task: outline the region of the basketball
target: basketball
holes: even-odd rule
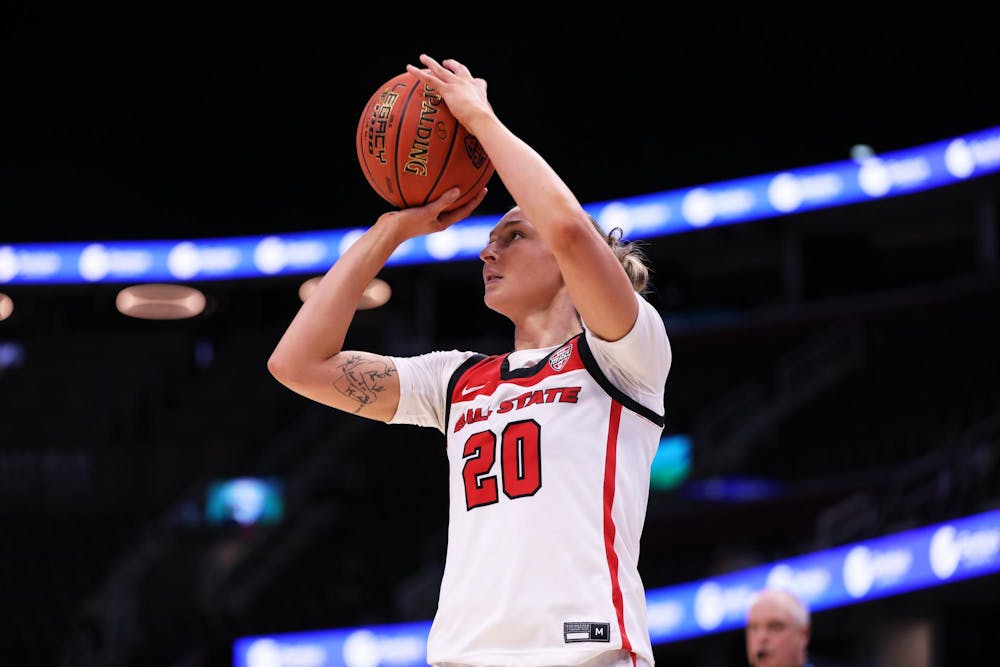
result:
[[[369,99],[361,115],[357,131],[357,156],[367,181],[383,199],[398,208],[421,206],[437,198],[456,185],[461,191],[460,197],[449,209],[457,208],[474,198],[496,171],[479,141],[464,128],[451,113],[441,96],[425,85],[413,74],[406,72],[387,81]]]

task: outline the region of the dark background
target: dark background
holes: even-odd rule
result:
[[[354,134],[361,109],[373,90],[423,53],[459,59],[486,80],[500,118],[551,162],[585,203],[848,158],[855,143],[883,153],[995,126],[1000,112],[996,73],[1000,49],[986,17],[956,9],[878,19],[816,6],[805,16],[690,8],[656,17],[627,8],[540,18],[529,8],[417,6],[407,10],[361,5],[320,11],[170,6],[132,8],[7,6],[0,27],[4,122],[0,126],[0,243],[206,237],[365,226],[387,208],[365,182],[354,152]],[[0,372],[0,477],[3,572],[0,640],[18,664],[109,665],[228,665],[231,640],[240,635],[431,618],[443,556],[446,494],[437,432],[369,423],[315,406],[277,385],[264,369],[268,354],[298,305],[298,278],[200,284],[211,304],[204,316],[176,323],[128,320],[113,309],[117,285],[8,287],[16,312],[0,326],[0,341],[20,346],[21,360]],[[694,479],[726,474],[764,475],[788,484],[783,498],[737,505],[693,502],[669,492],[652,497],[640,568],[649,587],[663,586],[997,506],[996,439],[968,444],[969,429],[995,415],[998,407],[996,177],[988,177],[933,193],[650,240],[655,292],[649,297],[665,316],[676,356],[667,385],[668,433],[695,434]],[[990,579],[817,614],[813,649],[831,664],[877,664],[878,647],[904,628],[930,628],[932,665],[961,664],[996,651],[985,642],[998,615],[996,582]],[[510,344],[508,323],[483,308],[475,262],[386,270],[394,295],[387,307],[359,313],[347,344],[399,354],[454,347],[500,352]],[[824,346],[845,330],[861,358],[754,434],[742,457],[713,459],[713,432],[704,430],[719,400],[753,389],[762,414],[793,392],[778,380],[791,355],[809,350],[830,365]],[[247,474],[279,475],[288,489],[288,521],[275,529],[206,527],[199,519],[208,480]],[[739,632],[657,648],[658,661],[678,665],[743,664]],[[478,213],[500,215],[511,203],[498,178]]]
[[[631,12],[516,18],[498,10],[484,21],[443,16],[437,10],[407,18],[366,9],[349,18],[332,11],[116,8],[28,9],[10,10],[0,30],[7,120],[3,127],[4,236],[9,240],[195,237],[362,225],[383,208],[363,180],[354,152],[354,130],[365,102],[375,89],[425,52],[439,59],[456,57],[489,82],[493,104],[507,124],[552,161],[584,200],[597,201],[846,158],[852,145],[864,142],[883,152],[992,126],[996,118],[996,41],[975,15],[887,18],[824,16],[798,22],[757,12],[725,18],[708,9],[657,19]],[[502,212],[510,202],[499,190],[486,201],[483,212]]]

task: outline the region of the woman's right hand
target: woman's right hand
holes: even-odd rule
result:
[[[426,206],[406,208],[385,213],[342,255],[321,280],[318,287],[302,305],[268,360],[268,369],[277,380],[295,392],[326,405],[371,419],[389,421],[395,413],[399,399],[399,384],[391,358],[371,352],[342,350],[346,335],[355,314],[362,292],[399,245],[410,238],[443,230],[468,216],[481,202],[486,193],[485,187],[470,202],[452,211],[445,210],[459,197],[458,188],[454,188]]]
[[[439,198],[423,206],[406,208],[384,213],[378,218],[378,223],[388,224],[400,235],[401,241],[416,237],[441,231],[466,218],[481,204],[488,191],[485,187],[471,200],[462,206],[453,210],[447,210],[461,194],[457,187],[447,191]]]

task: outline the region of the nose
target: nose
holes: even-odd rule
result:
[[[481,260],[484,262],[491,262],[496,260],[496,241],[487,244],[481,251],[479,255]]]

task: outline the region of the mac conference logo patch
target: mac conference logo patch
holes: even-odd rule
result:
[[[566,364],[572,354],[573,347],[572,344],[568,344],[553,353],[550,357],[548,362],[551,368],[556,371],[560,371]]]

